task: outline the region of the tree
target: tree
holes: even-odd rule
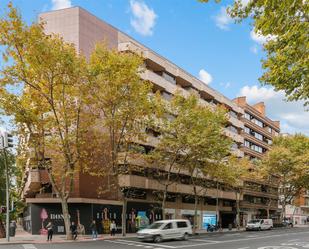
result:
[[[47,170],[53,189],[60,199],[63,213],[67,238],[70,238],[70,220],[67,201],[73,190],[74,175],[79,169],[80,152],[79,148],[82,143],[81,139],[88,123],[83,118],[82,112],[84,101],[84,96],[81,90],[85,82],[86,70],[84,57],[78,55],[73,45],[67,44],[59,37],[55,35],[44,35],[44,24],[33,24],[29,26],[24,23],[16,9],[10,3],[8,15],[0,19],[0,45],[4,47],[3,57],[8,63],[1,68],[0,88],[2,107],[7,115],[12,115],[20,131],[22,131],[26,142],[35,145],[36,152],[37,166]],[[9,91],[14,87],[16,91]],[[52,155],[48,158],[47,154]]]
[[[220,108],[213,110],[205,106],[200,105],[196,96],[192,95],[187,98],[177,95],[170,101],[169,117],[165,123],[161,135],[158,147],[154,150],[157,160],[167,166],[167,174],[169,174],[173,168],[179,169],[189,175],[191,179],[192,191],[194,193],[195,201],[194,232],[195,232],[197,221],[197,206],[200,195],[204,195],[206,190],[205,181],[204,177],[210,177],[220,170],[218,166],[223,159],[229,154],[232,141],[223,135],[223,129],[227,121],[226,112]],[[165,185],[164,193],[165,197],[168,190],[168,183],[172,179],[168,178]]]
[[[109,50],[102,44],[98,44],[91,56],[88,69],[89,73],[87,91],[90,94],[87,103],[90,112],[100,119],[96,124],[101,131],[97,133],[101,140],[106,140],[105,155],[109,160],[105,160],[111,176],[116,177],[123,172],[118,168],[120,159],[123,160],[123,164],[128,165],[127,160],[127,156],[130,149],[130,144],[144,139],[146,123],[151,110],[150,99],[149,94],[151,90],[151,84],[141,79],[140,74],[143,70],[143,59],[139,56],[133,53],[123,53],[113,50]],[[126,228],[126,197],[127,189],[122,190],[124,206],[123,204],[122,226],[123,234],[125,236]],[[125,154],[120,157],[120,153]]]
[[[308,161],[309,149],[309,138],[303,135],[292,135],[294,136],[280,137],[275,139],[272,148],[263,159],[260,164],[262,174],[266,179],[271,180],[273,175],[277,178],[281,191],[281,195],[279,200],[282,207],[281,219],[284,219],[286,205],[290,203],[297,194],[299,194],[302,189],[307,189],[309,181],[309,165]]]
[[[262,62],[262,66],[265,70],[260,79],[262,83],[272,85],[277,90],[284,90],[289,100],[304,100],[307,106],[309,102],[308,78],[309,52],[308,46],[309,42],[308,29],[309,31],[309,6],[307,1],[299,0],[274,0],[270,1],[260,0],[249,1],[235,0],[234,5],[229,8],[229,14],[239,22],[249,17],[253,20],[254,31],[259,35],[266,37],[268,41],[263,44],[266,52],[266,57]],[[208,2],[208,0],[199,0],[202,2]],[[243,2],[249,2],[246,4]]]

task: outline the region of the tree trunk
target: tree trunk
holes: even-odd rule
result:
[[[70,229],[70,217],[68,207],[67,199],[63,197],[61,197],[61,202],[63,218],[65,227],[66,234],[66,238],[67,240],[71,240],[72,239],[72,235]]]
[[[194,219],[193,230],[193,234],[196,234],[197,222],[197,209],[198,201],[198,197],[196,189],[196,186],[194,186],[195,204],[194,202]]]
[[[266,209],[267,213],[267,219],[271,218],[270,217],[270,211],[271,201],[269,198],[267,206],[267,211]]]
[[[165,218],[165,211],[166,199],[167,195],[168,185],[165,185],[165,188],[163,194],[162,205],[161,209],[162,207],[162,216],[164,220]]]
[[[122,216],[122,236],[126,236],[126,217],[127,203],[127,199],[124,193],[123,194],[123,201]]]
[[[240,193],[236,192],[236,227],[238,231],[240,227],[240,207],[239,209],[240,205]]]
[[[285,213],[286,205],[285,200],[283,200],[282,205],[281,219],[281,223],[283,221],[285,217]]]

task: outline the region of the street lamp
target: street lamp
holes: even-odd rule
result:
[[[12,147],[13,147],[13,138],[11,134],[10,134],[6,131],[0,130],[0,149],[2,150],[4,158],[4,162],[6,175],[6,239],[8,243],[10,239],[9,232],[9,215],[10,211],[9,194],[9,177],[8,166],[6,149]]]

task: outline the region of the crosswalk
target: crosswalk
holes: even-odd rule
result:
[[[37,247],[32,244],[22,244],[23,248],[26,249],[37,249]]]

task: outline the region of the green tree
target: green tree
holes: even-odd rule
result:
[[[270,1],[262,0],[251,0],[246,4],[241,0],[235,0],[233,6],[229,8],[229,14],[239,22],[250,17],[253,21],[254,29],[256,33],[272,39],[270,39],[263,45],[267,55],[262,61],[262,65],[265,70],[260,79],[261,83],[272,85],[277,90],[284,90],[289,100],[304,100],[306,104],[309,104],[309,89],[308,85],[309,79],[309,46],[309,37],[308,33],[309,27],[309,5],[307,1],[301,0],[274,0]],[[210,0],[199,0],[202,2],[207,2]]]
[[[275,139],[272,148],[263,159],[260,164],[261,172],[265,179],[272,180],[274,175],[278,180],[281,191],[280,190],[281,195],[279,200],[282,207],[281,217],[283,220],[285,213],[286,205],[290,203],[297,194],[299,194],[302,189],[308,189],[309,177],[309,165],[308,161],[309,149],[309,138],[303,135],[292,135],[294,136],[280,137]]]
[[[150,100],[151,84],[141,79],[140,74],[143,70],[143,59],[139,56],[133,53],[121,53],[115,50],[108,50],[103,44],[98,44],[91,56],[89,64],[89,74],[87,88],[89,95],[87,103],[92,113],[99,118],[96,124],[98,130],[97,134],[101,140],[105,141],[105,153],[101,155],[105,157],[106,166],[103,170],[113,177],[115,177],[124,172],[118,167],[121,159],[123,165],[128,165],[127,158],[131,144],[145,139],[145,128],[151,109]],[[123,202],[122,229],[124,236],[126,229],[126,198],[127,188],[122,190],[123,196]],[[119,185],[117,180],[115,185]]]
[[[206,181],[202,178],[206,176],[211,177],[217,174],[220,169],[219,165],[230,152],[231,144],[231,140],[224,136],[223,131],[227,121],[226,111],[220,108],[213,110],[205,106],[200,105],[196,96],[192,95],[187,98],[177,95],[170,101],[170,111],[167,120],[164,124],[158,147],[154,149],[155,156],[157,161],[167,166],[167,174],[170,175],[172,168],[178,169],[182,172],[189,175],[191,179],[192,190],[195,198],[194,233],[196,229],[197,219],[197,207],[199,196],[204,195],[206,190],[206,186],[202,186]],[[166,181],[163,195],[166,199],[166,194],[168,190],[168,185],[172,179],[168,177]],[[163,208],[165,201],[163,198]]]
[[[82,119],[81,111],[84,105],[82,90],[85,80],[86,73],[85,59],[78,55],[73,45],[67,44],[59,37],[55,35],[44,35],[44,24],[33,24],[29,26],[24,23],[16,9],[9,5],[9,13],[0,19],[0,45],[4,47],[3,57],[7,62],[0,71],[0,83],[1,107],[7,115],[12,115],[21,135],[29,145],[33,144],[36,150],[37,167],[42,167],[47,170],[53,189],[58,195],[61,201],[67,238],[70,238],[70,220],[67,201],[73,190],[74,174],[79,171],[79,164],[81,139],[88,123]],[[14,87],[16,91],[10,91]]]

